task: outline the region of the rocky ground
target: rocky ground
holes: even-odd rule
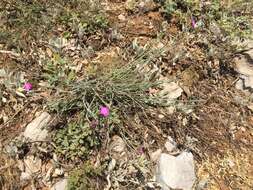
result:
[[[253,67],[252,16],[253,3],[247,0],[225,1],[207,1],[191,0],[187,1],[155,0],[129,0],[61,1],[44,1],[2,0],[0,4],[0,85],[0,189],[7,190],[30,190],[120,189],[164,189],[195,189],[200,190],[225,189],[253,189],[253,127]]]

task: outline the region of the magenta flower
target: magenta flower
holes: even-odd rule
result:
[[[191,19],[191,23],[193,28],[196,28],[197,26],[196,22],[192,16]]]
[[[32,90],[32,84],[28,82],[26,82],[23,86],[24,90],[27,91],[27,92]]]
[[[103,107],[100,107],[100,115],[104,117],[108,117],[109,115],[109,108],[105,106],[101,106]]]

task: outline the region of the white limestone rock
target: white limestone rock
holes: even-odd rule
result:
[[[156,180],[162,185],[162,189],[165,190],[169,190],[170,188],[177,189],[187,190],[191,190],[193,186],[196,179],[195,171],[194,166],[194,161],[192,153],[186,152],[182,152],[181,154],[177,156],[173,156],[168,154],[162,153],[159,159],[158,164],[156,176]]]
[[[23,135],[26,139],[34,141],[45,141],[48,136],[48,132],[47,125],[48,127],[50,120],[51,122],[51,117],[47,112],[43,112],[41,115],[36,118],[30,123],[27,125]]]

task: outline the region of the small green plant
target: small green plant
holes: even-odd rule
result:
[[[56,148],[56,152],[61,156],[68,160],[77,161],[81,159],[81,160],[85,160],[86,158],[92,151],[94,149],[99,145],[99,141],[98,137],[92,129],[88,123],[76,123],[72,122],[74,123],[69,123],[68,125],[61,129],[57,130],[55,135],[54,137],[54,141]]]
[[[54,54],[54,58],[52,60],[48,60],[43,69],[43,77],[48,81],[49,85],[53,87],[59,85],[57,84],[61,83],[61,85],[66,85],[72,82],[76,77],[75,72],[69,68],[67,60],[61,57],[58,54]]]
[[[103,189],[103,183],[104,181],[102,177],[102,173],[104,169],[103,165],[98,168],[94,168],[94,167],[91,163],[87,162],[80,167],[81,168],[76,169],[71,172],[69,177],[68,180],[67,190],[86,190]]]
[[[61,10],[57,19],[59,23],[63,24],[66,28],[71,28],[71,31],[77,33],[81,33],[84,35],[89,35],[95,33],[100,30],[108,27],[108,22],[105,14],[102,9],[100,0],[94,0],[96,1],[89,0],[83,1],[77,0],[79,1],[74,1],[67,4],[63,6]]]
[[[171,19],[172,16],[175,12],[177,8],[177,5],[174,1],[170,0],[172,1],[168,1],[164,2],[163,8],[163,12],[164,12],[166,17],[170,19]]]

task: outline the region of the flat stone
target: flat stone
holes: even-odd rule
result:
[[[24,132],[24,137],[30,140],[35,141],[45,141],[48,136],[48,132],[47,127],[50,121],[51,121],[51,117],[47,112],[43,112],[41,115],[36,118],[30,123],[27,126]]]
[[[151,11],[158,7],[158,4],[156,3],[152,0],[142,0],[138,5],[138,7],[141,11],[146,12]]]
[[[252,90],[253,88],[253,49],[250,48],[253,48],[253,41],[248,41],[247,44],[247,48],[249,48],[249,50],[244,53],[241,57],[235,59],[236,66],[235,70],[240,74],[240,80],[237,82],[236,87],[241,90],[250,89]]]
[[[151,153],[150,156],[151,160],[154,162],[156,162],[159,158],[162,152],[162,150],[161,149],[157,149],[156,151]]]
[[[63,176],[64,174],[64,170],[61,168],[56,168],[54,171],[54,172],[52,176],[53,177]]]
[[[66,190],[67,188],[67,179],[63,179],[59,181],[55,184],[54,185],[50,190]]]
[[[202,179],[198,184],[197,183],[196,190],[203,190],[207,189],[207,187],[209,179],[207,178]]]
[[[164,97],[168,98],[168,102],[172,101],[176,99],[181,96],[183,91],[182,89],[177,83],[173,82],[168,82],[170,83],[163,83],[162,86],[163,89],[159,92],[160,95]]]
[[[122,14],[121,13],[118,17],[119,20],[124,21],[126,20],[126,17]]]
[[[31,175],[29,173],[25,172],[21,172],[20,179],[21,182],[25,181],[29,181],[31,179]]]
[[[168,152],[172,152],[176,150],[177,146],[176,142],[172,139],[173,138],[169,136],[167,141],[166,141],[165,145],[164,145]]]
[[[174,189],[191,190],[193,186],[196,179],[194,167],[194,163],[193,156],[191,153],[187,152],[182,152],[179,156],[174,156],[167,154],[162,153],[159,159],[158,164],[156,176],[156,180],[161,184],[163,190],[170,190],[170,188]]]
[[[14,142],[10,142],[10,144],[9,144],[4,147],[6,152],[12,157],[15,157],[18,153],[18,148]]]
[[[39,172],[41,169],[42,164],[42,160],[37,157],[31,156],[30,155],[28,156],[24,159],[25,170],[28,174],[32,175]]]
[[[112,142],[111,142],[109,147],[111,156],[117,161],[119,160],[123,160],[127,158],[126,151],[126,145],[123,139],[120,137],[116,135],[112,137]]]

